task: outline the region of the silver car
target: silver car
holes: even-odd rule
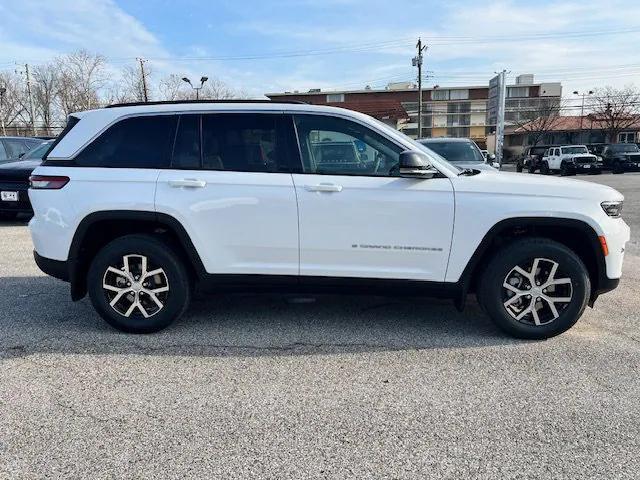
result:
[[[486,159],[477,145],[474,141],[468,138],[454,138],[443,137],[439,138],[431,138],[419,139],[418,142],[433,152],[443,157],[449,162],[462,169],[489,170],[495,171],[498,164],[492,164],[490,159]]]

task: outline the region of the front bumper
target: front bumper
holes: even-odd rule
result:
[[[587,163],[583,164],[579,163],[575,163],[570,165],[571,170],[576,173],[585,173],[596,174],[601,173],[601,166],[595,163]]]

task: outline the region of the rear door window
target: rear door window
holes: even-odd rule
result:
[[[182,115],[179,120],[173,152],[171,167],[175,169],[201,169],[201,163],[200,115]]]
[[[282,115],[270,114],[247,113],[245,114],[207,114],[202,116],[202,155],[203,169],[246,172],[288,172],[291,159],[289,142],[285,125],[286,117]]]
[[[173,142],[177,116],[173,115],[158,115],[156,116],[144,116],[134,117],[122,120],[110,127],[93,142],[75,157],[76,164],[80,166],[95,167],[134,168],[169,168],[171,149]]]

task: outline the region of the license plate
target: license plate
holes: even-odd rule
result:
[[[10,191],[3,191],[1,192],[0,193],[0,200],[3,201],[13,201],[17,202],[18,200],[18,192]]]

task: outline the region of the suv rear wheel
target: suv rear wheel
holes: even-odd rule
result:
[[[545,238],[535,238],[515,241],[491,259],[480,280],[478,291],[478,300],[498,327],[516,337],[530,339],[543,339],[557,335],[567,330],[577,322],[586,307],[590,291],[590,279],[585,265],[575,253],[560,243]]]
[[[168,245],[154,237],[146,235],[129,235],[114,240],[99,251],[90,266],[87,278],[88,293],[95,308],[108,324],[120,330],[131,333],[149,333],[158,331],[166,327],[181,316],[188,306],[190,299],[190,287],[188,275],[179,257],[171,251]]]

